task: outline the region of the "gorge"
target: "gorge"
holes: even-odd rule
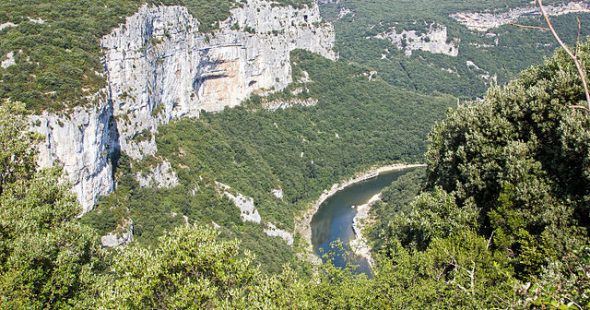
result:
[[[560,50],[530,0],[410,0],[32,0],[0,2],[0,309],[490,309],[590,309],[590,113],[585,108],[584,72],[576,72],[571,60],[588,73],[590,59],[590,7],[587,0],[545,0],[550,18],[565,44],[576,45],[575,56]]]

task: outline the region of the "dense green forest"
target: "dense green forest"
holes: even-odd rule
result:
[[[550,55],[557,46],[550,33],[536,29],[525,29],[511,25],[507,25],[481,33],[470,30],[450,17],[451,14],[459,12],[505,11],[511,8],[531,5],[531,1],[510,0],[498,1],[454,1],[450,0],[434,1],[344,0],[321,6],[323,16],[335,25],[337,34],[337,49],[341,57],[347,60],[365,65],[378,72],[378,75],[390,84],[425,93],[433,93],[440,92],[468,98],[481,97],[492,83],[480,77],[486,70],[492,76],[497,75],[497,82],[501,85],[513,78],[522,70],[536,63],[545,56]],[[458,57],[421,51],[416,51],[409,57],[387,40],[372,38],[378,34],[388,31],[394,26],[398,32],[402,30],[416,30],[421,33],[425,33],[432,22],[446,26],[448,30],[448,40],[460,39]],[[583,25],[590,25],[590,17],[586,14],[569,14],[552,19],[557,29],[567,43],[574,44],[577,36],[577,18],[579,17]],[[522,17],[519,23],[525,25],[542,26],[540,17]],[[340,17],[339,12],[344,8],[351,10],[350,14]],[[566,3],[564,1],[544,1],[546,5]],[[474,69],[467,65],[468,61],[475,64],[484,71]],[[589,35],[590,31],[588,27],[582,27],[582,35]]]
[[[320,195],[323,190],[357,172],[375,165],[397,162],[422,162],[426,146],[425,141],[432,124],[443,117],[447,109],[456,104],[456,100],[448,96],[439,97],[420,95],[393,87],[378,79],[369,81],[364,68],[331,61],[309,52],[297,51],[292,54],[295,81],[305,71],[313,82],[292,85],[291,88],[304,87],[309,91],[301,96],[318,99],[318,105],[310,107],[293,107],[272,112],[261,108],[262,101],[275,100],[289,100],[290,89],[271,98],[253,98],[242,107],[227,110],[218,114],[204,114],[198,119],[187,119],[174,122],[161,128],[157,138],[158,154],[142,162],[127,162],[127,171],[121,167],[119,186],[116,192],[101,203],[96,210],[85,216],[84,220],[104,234],[112,231],[129,217],[134,221],[136,241],[152,245],[164,231],[184,224],[182,215],[187,216],[191,223],[209,224],[213,221],[223,227],[228,237],[238,236],[273,271],[279,270],[284,262],[292,258],[293,250],[280,239],[265,237],[258,225],[242,224],[239,219],[239,211],[232,202],[216,192],[215,181],[227,184],[240,193],[253,198],[263,219],[289,231],[293,231],[295,217]],[[139,188],[134,178],[136,173],[154,166],[163,159],[169,160],[179,175],[181,185],[172,189]],[[270,191],[283,188],[284,199],[277,199]],[[199,193],[189,195],[195,187]]]
[[[78,205],[66,186],[58,181],[59,171],[55,169],[35,171],[35,151],[28,146],[40,137],[27,133],[25,121],[19,116],[24,106],[12,104],[0,106],[0,159],[3,168],[0,181],[0,298],[4,308],[85,308],[89,307],[122,308],[296,308],[300,309],[385,308],[590,308],[590,261],[588,207],[589,183],[590,118],[588,112],[570,107],[585,102],[578,75],[566,54],[561,51],[541,65],[527,70],[507,86],[490,89],[483,102],[463,105],[449,112],[446,120],[439,123],[430,134],[430,145],[426,153],[428,169],[414,171],[392,184],[373,213],[380,214],[373,230],[380,236],[374,279],[325,264],[316,273],[302,262],[272,275],[264,272],[239,242],[225,239],[214,229],[197,225],[182,226],[166,233],[152,247],[135,243],[124,249],[108,251],[98,247],[95,230],[76,219]],[[590,63],[590,42],[578,54],[585,63]]]
[[[588,172],[590,168],[588,158],[590,148],[588,112],[571,108],[572,105],[586,104],[580,80],[569,57],[561,50],[554,58],[546,60],[544,64],[527,70],[515,81],[504,87],[496,87],[489,90],[483,103],[464,105],[449,114],[446,120],[438,124],[430,135],[430,145],[427,156],[428,171],[416,171],[401,178],[385,191],[383,200],[373,210],[377,222],[370,229],[374,248],[390,257],[410,255],[412,261],[420,260],[425,254],[444,243],[463,238],[462,234],[476,234],[487,239],[486,251],[471,255],[471,259],[484,259],[486,254],[493,258],[497,270],[489,275],[512,277],[528,284],[520,288],[516,293],[537,295],[539,305],[551,301],[550,305],[557,306],[557,299],[571,307],[585,308],[589,306],[590,221]],[[585,64],[590,60],[590,45],[586,44],[578,55]],[[468,271],[470,266],[454,266]],[[478,262],[472,261],[474,271]]]

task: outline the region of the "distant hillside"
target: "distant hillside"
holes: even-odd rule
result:
[[[323,16],[334,24],[337,32],[337,50],[343,59],[366,65],[391,84],[426,93],[440,92],[468,98],[481,97],[489,85],[504,84],[522,70],[541,61],[543,57],[551,54],[557,46],[550,34],[536,29],[523,29],[509,23],[538,26],[544,25],[530,1],[519,0],[493,1],[454,1],[450,0],[432,1],[425,0],[411,1],[386,1],[341,0],[337,1],[326,1],[321,7]],[[544,1],[553,15],[564,14],[554,17],[554,23],[566,42],[574,45],[577,35],[577,17],[582,21],[582,37],[590,35],[590,7],[586,1]],[[474,14],[474,24],[488,22],[477,29],[465,21],[465,15]],[[485,14],[492,15],[487,21]]]

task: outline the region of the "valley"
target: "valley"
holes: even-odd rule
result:
[[[559,48],[533,3],[523,0],[482,1],[296,0],[54,0],[0,2],[0,262],[0,308],[259,308],[263,309],[422,308],[532,308],[548,306],[578,308],[588,306],[589,233],[589,128],[583,93],[570,59]],[[544,1],[556,29],[584,66],[590,65],[590,5],[585,1]]]
[[[310,229],[310,242],[313,246],[315,254],[320,257],[332,252],[334,256],[328,259],[337,267],[344,268],[348,265],[354,265],[358,266],[357,272],[371,275],[372,258],[368,255],[363,256],[358,250],[353,250],[353,240],[364,239],[361,235],[362,225],[357,224],[359,210],[362,206],[368,203],[376,197],[395,180],[413,166],[412,165],[395,167],[387,169],[379,169],[375,172],[356,178],[339,186],[333,186],[331,191],[325,192],[317,203],[317,209],[308,225]],[[342,249],[333,243],[341,242]],[[365,239],[359,242],[366,242]]]

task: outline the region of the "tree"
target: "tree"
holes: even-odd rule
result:
[[[12,104],[8,103],[0,106],[0,196],[4,191],[6,186],[20,179],[26,178],[32,175],[36,168],[35,161],[36,149],[29,147],[38,141],[39,136],[28,131],[22,115],[25,111],[25,106],[22,104]]]
[[[241,257],[237,241],[221,241],[217,239],[219,233],[210,227],[186,226],[165,234],[155,248],[145,248],[135,245],[122,251],[114,260],[111,271],[113,277],[102,290],[102,303],[107,308],[119,307],[138,308],[169,308],[184,309],[193,307],[206,308],[221,308],[225,305],[239,306],[243,307],[250,287],[261,273],[252,265],[249,256]]]
[[[423,193],[414,199],[406,209],[400,211],[393,215],[389,221],[388,228],[388,234],[384,237],[388,240],[399,240],[404,247],[419,250],[425,250],[433,239],[447,237],[454,232],[467,228],[473,228],[477,226],[477,220],[478,214],[476,209],[471,206],[460,208],[455,204],[454,197],[438,188],[431,192]]]

